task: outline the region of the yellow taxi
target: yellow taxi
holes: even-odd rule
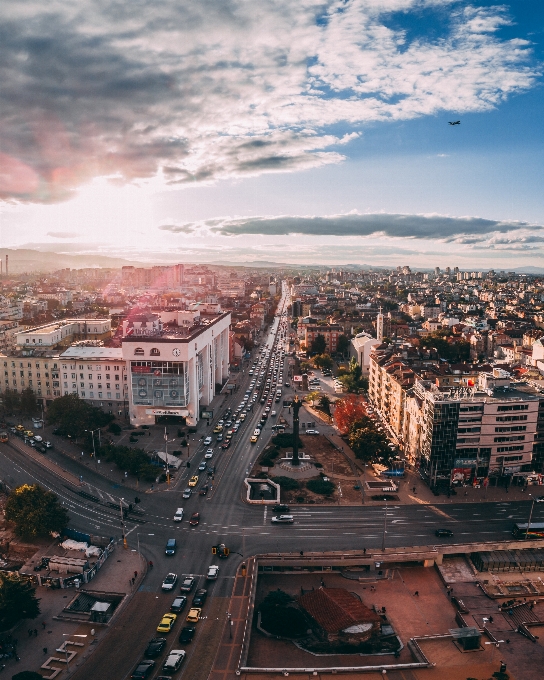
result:
[[[195,476],[192,476],[188,483],[188,486],[191,487],[196,487],[198,483],[199,477],[198,475],[193,475]]]
[[[30,430],[25,430],[24,433],[25,436],[28,437],[33,437],[34,435],[34,433]]]
[[[203,608],[191,608],[188,613],[186,619],[186,621],[192,623],[197,623],[199,620],[201,615],[202,609]]]
[[[17,425],[15,429],[20,432],[24,432],[24,428],[25,429],[23,425],[19,424],[20,425]]]
[[[258,437],[257,435],[253,435],[250,439],[250,441],[253,445],[254,444],[258,441]]]
[[[163,617],[160,623],[157,628],[157,632],[167,633],[170,632],[174,625],[177,618],[177,614],[167,613]]]
[[[217,434],[222,432],[223,431],[223,427],[222,425],[218,425],[213,429],[213,433]]]

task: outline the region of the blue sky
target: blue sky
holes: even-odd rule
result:
[[[0,188],[0,246],[31,247],[67,252],[101,252],[153,261],[255,261],[390,264],[408,263],[416,266],[509,267],[542,266],[544,237],[543,98],[544,7],[536,0],[500,3],[439,0],[264,1],[206,0],[200,3],[135,0],[130,7],[86,0],[77,3],[4,0],[0,9]]]

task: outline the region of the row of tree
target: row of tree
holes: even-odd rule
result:
[[[19,415],[23,417],[30,417],[37,414],[39,410],[35,394],[31,388],[27,387],[20,393],[15,390],[8,388],[3,392],[2,399],[3,410],[5,414]]]

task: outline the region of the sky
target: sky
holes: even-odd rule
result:
[[[544,267],[544,90],[544,5],[538,0],[456,2],[451,0],[152,0],[48,0],[2,0],[0,7],[0,246],[68,253],[97,253],[147,262],[252,263],[258,261],[332,265],[357,264],[488,269]]]

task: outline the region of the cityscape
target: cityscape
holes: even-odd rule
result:
[[[0,4],[0,672],[12,680],[306,680],[340,675],[349,680],[541,680],[544,657],[544,139],[543,125],[544,6],[534,0],[327,0],[323,2],[139,0],[130,3],[6,1]]]

